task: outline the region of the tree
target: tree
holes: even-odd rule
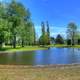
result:
[[[48,36],[46,32],[45,35],[41,35],[39,39],[39,44],[42,45],[48,45],[48,41],[49,43],[48,38]]]
[[[42,34],[45,35],[45,25],[43,21],[41,24],[42,30]]]
[[[64,44],[64,41],[61,35],[59,34],[58,34],[55,40],[55,43],[58,44]]]
[[[6,44],[12,44],[13,48],[16,48],[16,45],[17,43],[21,45],[23,47],[27,44],[31,45],[35,44],[36,36],[35,38],[36,34],[35,36],[35,30],[34,25],[32,21],[30,15],[31,17],[31,14],[29,10],[30,9],[25,9],[25,7],[23,6],[24,5],[18,2],[15,1],[17,0],[12,0],[10,3],[6,4],[5,5],[5,6],[3,5],[4,3],[0,3],[0,43],[1,47],[4,41]],[[17,42],[21,42],[19,43]]]
[[[70,39],[71,39],[71,45],[75,45],[75,39],[77,31],[77,25],[73,22],[72,22],[68,24],[67,31],[67,38]]]
[[[48,41],[48,45],[50,45],[50,33],[49,24],[47,20],[47,29]]]
[[[45,29],[45,25],[43,21],[41,24],[42,30],[42,34],[40,38],[40,40],[39,40],[42,45],[45,45],[45,32],[46,34]]]
[[[56,38],[52,37],[50,39],[51,44],[55,43],[55,39]]]
[[[9,5],[8,7],[7,14],[9,22],[13,23],[12,24],[12,26],[10,30],[11,30],[12,37],[13,41],[13,48],[17,47],[16,46],[16,41],[17,31],[17,27],[21,27],[18,25],[22,24],[20,23],[26,19],[24,18],[29,18],[30,14],[29,16],[29,11],[28,13],[24,6],[20,3],[17,2],[13,0]]]
[[[27,25],[27,30],[26,28],[27,32],[27,39],[28,45],[33,45],[35,41],[35,33],[34,24],[32,22],[28,22]]]
[[[71,45],[71,39],[67,39],[67,45]]]
[[[45,30],[45,25],[43,21],[41,24],[42,30],[42,34],[39,39],[39,43],[42,45],[49,45],[50,43],[50,33],[48,21],[47,21],[46,25],[47,23],[47,30]]]
[[[80,39],[78,39],[78,45],[80,45]]]
[[[6,14],[6,10],[5,12],[6,8],[2,5],[4,4],[0,3],[0,47],[2,47],[3,42],[4,44],[6,33],[8,30],[8,21],[7,21],[5,16]]]

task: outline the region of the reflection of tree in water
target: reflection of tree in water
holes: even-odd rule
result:
[[[78,51],[80,51],[80,48],[78,48]]]
[[[71,51],[70,55],[71,53],[70,58],[70,63],[78,63],[78,55],[77,57],[74,47],[73,49],[72,47]]]
[[[76,52],[75,51],[73,47],[72,49],[72,53]]]

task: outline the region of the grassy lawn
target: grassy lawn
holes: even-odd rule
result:
[[[28,51],[39,50],[43,50],[48,48],[36,46],[31,46],[21,47],[17,46],[16,48],[13,48],[9,46],[7,46],[1,49],[0,50],[1,51],[15,51],[13,52],[18,51]]]
[[[25,66],[20,68],[20,66],[10,67],[12,66],[6,67],[8,66],[0,66],[0,80],[80,80],[80,66],[78,67],[71,67],[69,66],[68,68],[64,68],[67,66],[63,67],[58,68],[60,67],[57,68],[51,67],[42,67],[44,68],[36,67],[30,67],[30,68]]]
[[[57,45],[49,45],[45,47],[35,46],[29,46],[23,47],[17,46],[15,49],[10,46],[7,46],[1,49],[0,50],[1,51],[11,51],[9,52],[13,51],[15,52],[16,51],[27,51],[40,50],[44,50],[49,48],[47,47],[52,47],[65,48],[80,48],[80,45],[71,46],[63,45],[59,45],[61,44]]]
[[[48,45],[48,47],[66,47],[68,45],[60,44],[55,44],[57,45],[54,44],[52,45]]]
[[[70,46],[63,44],[59,44],[57,45],[48,45],[48,47],[55,47],[64,48],[62,47],[67,48],[80,48],[80,45]]]

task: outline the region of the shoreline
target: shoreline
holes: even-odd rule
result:
[[[75,63],[74,63],[72,64],[59,64],[47,65],[34,65],[36,66],[30,65],[13,65],[3,64],[5,65],[0,64],[0,69],[26,69],[30,68],[34,69],[39,68],[52,68],[56,69],[56,68],[60,69],[71,68],[80,68],[80,64],[78,63],[79,64]]]
[[[14,48],[8,47],[7,46],[1,49],[0,52],[0,53],[3,52],[1,53],[6,52],[15,52],[28,51],[32,51],[41,50],[45,50],[49,48],[69,48],[80,49],[80,45],[71,46],[63,45],[49,45],[45,47],[35,46],[28,46],[21,48],[23,47],[18,47]]]
[[[80,80],[80,64],[75,64],[73,65],[67,65],[63,66],[62,64],[62,66],[58,65],[59,66],[55,65],[58,67],[54,67],[53,65],[44,67],[39,67],[33,66],[35,67],[25,66],[21,66],[11,65],[13,66],[7,65],[0,65],[0,80],[19,80],[17,79],[22,80]]]
[[[69,47],[71,46],[64,47],[66,46],[52,46],[50,47],[46,47],[48,48],[42,47],[37,47],[37,48],[36,50],[35,46],[33,50],[32,47],[29,49],[25,48],[21,49],[23,48],[17,49],[10,49],[2,51],[0,49],[0,53],[10,53],[19,52],[28,51],[32,51],[43,50],[47,50],[49,48],[69,48],[80,49],[80,45],[79,47],[75,46]]]

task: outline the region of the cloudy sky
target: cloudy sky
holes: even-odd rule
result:
[[[74,22],[79,26],[80,24],[80,0],[16,0],[24,4],[25,7],[30,9],[30,11],[32,15],[31,17],[35,25],[35,29],[36,29],[37,36],[40,36],[41,34],[41,22],[44,21],[44,22],[48,21],[50,25],[50,29],[51,35],[52,36],[56,37],[57,34],[61,34],[65,37],[66,28],[68,23],[73,21]],[[4,1],[11,1],[9,0],[1,0]]]

